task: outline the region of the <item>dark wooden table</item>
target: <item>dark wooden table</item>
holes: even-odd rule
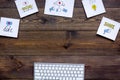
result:
[[[20,26],[19,35],[18,39],[8,38],[4,37],[0,37],[0,80],[33,80],[33,63],[36,62],[50,62],[71,63],[83,63],[86,65],[85,68],[85,80],[120,80],[120,32],[115,42],[112,41],[104,38],[97,35],[96,34],[98,27],[103,16],[110,18],[119,22],[120,22],[120,0],[103,0],[107,13],[88,19],[86,18],[84,10],[81,3],[81,0],[75,0],[75,5],[74,14],[73,18],[56,17],[54,16],[44,15],[44,12],[45,0],[36,0],[38,7],[40,11],[39,12],[35,14],[22,19],[21,20]],[[19,18],[19,15],[15,5],[14,0],[0,0],[0,17],[17,18]]]

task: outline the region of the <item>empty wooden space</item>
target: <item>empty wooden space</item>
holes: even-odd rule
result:
[[[85,65],[85,80],[120,80],[120,33],[119,33],[115,42],[109,40],[97,35],[96,34],[98,28],[101,20],[103,16],[110,18],[119,22],[120,22],[120,0],[103,0],[107,12],[105,14],[99,15],[89,19],[87,19],[82,5],[80,0],[75,0],[75,5],[73,18],[58,17],[54,16],[45,15],[44,12],[45,0],[36,0],[39,10],[39,12],[30,16],[21,19],[19,33],[19,37],[16,39],[4,37],[0,37],[0,80],[33,80],[33,66],[34,62],[47,62],[74,63],[84,63]],[[19,15],[15,5],[14,0],[0,0],[0,17],[17,18],[19,19]]]

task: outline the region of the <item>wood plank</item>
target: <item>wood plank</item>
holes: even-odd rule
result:
[[[75,11],[74,14],[73,18],[56,17],[54,16],[44,15],[43,11],[44,13],[43,9],[38,13],[27,17],[23,19],[21,19],[20,28],[20,30],[24,30],[28,31],[33,30],[43,30],[41,31],[45,30],[43,31],[48,30],[95,30],[95,31],[97,30],[103,16],[110,18],[119,22],[120,22],[120,20],[118,16],[120,16],[120,9],[118,8],[107,8],[107,12],[108,13],[104,14],[88,19],[86,19],[84,12],[85,11],[81,8],[79,8],[81,9],[77,8],[73,11]],[[0,9],[0,16],[10,17],[15,18],[19,18],[19,15],[16,9]],[[8,14],[9,13],[11,14]]]
[[[20,32],[19,37],[18,39],[7,38],[3,37],[0,38],[0,51],[1,51],[0,55],[64,55],[84,55],[119,55],[120,47],[120,42],[119,44],[120,37],[120,33],[118,36],[116,42],[111,41],[96,35],[96,31],[82,31],[74,32],[56,31],[39,31],[31,32],[33,31],[26,32],[22,31],[24,32]]]
[[[16,8],[14,1],[15,0],[0,0],[0,8]],[[120,7],[119,3],[120,5],[120,1],[118,0],[103,0],[105,7],[109,8],[107,7],[111,8],[109,7],[117,8],[115,7]],[[36,0],[36,1],[38,8],[43,8],[45,5],[45,0]],[[75,0],[75,8],[82,7],[82,5],[81,0]]]
[[[15,79],[13,78],[19,79],[23,79],[28,78],[26,79],[33,78],[33,63],[36,62],[57,62],[62,63],[60,62],[69,63],[84,63],[86,65],[85,70],[86,68],[85,73],[85,79],[89,80],[90,79],[101,80],[99,79],[106,80],[104,79],[109,80],[109,79],[114,80],[119,80],[120,78],[120,67],[119,69],[120,65],[120,56],[0,56],[0,70],[2,71],[0,71],[2,75],[1,78],[8,78],[13,79],[11,78]]]

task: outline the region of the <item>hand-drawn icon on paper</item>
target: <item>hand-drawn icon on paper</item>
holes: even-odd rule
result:
[[[49,8],[50,13],[51,11],[60,12],[65,12],[66,13],[68,11],[65,7],[65,3],[61,0],[57,0],[57,1],[53,3],[53,7]]]
[[[13,28],[12,30],[12,24],[14,24],[10,21],[7,21],[6,24],[6,26],[3,30],[3,31],[8,32],[12,32]]]
[[[112,31],[109,29],[104,29],[104,33],[102,34],[110,33]]]
[[[30,3],[27,1],[25,1],[22,3],[24,7],[25,6],[26,6]]]
[[[93,3],[92,8],[95,12],[97,7],[95,4],[94,5]]]
[[[29,10],[33,9],[33,7],[27,0],[22,3],[23,7],[22,8],[23,12],[29,11]]]
[[[54,9],[56,8],[52,7],[48,10],[50,10],[50,12],[56,10]]]
[[[89,0],[90,6],[91,4],[91,9],[94,11],[98,10],[97,9],[97,5],[95,4],[96,2],[96,0]]]
[[[114,29],[115,25],[108,22],[106,22],[105,21],[104,26],[110,29],[104,29],[104,33],[102,34],[108,33],[112,33],[110,32]]]

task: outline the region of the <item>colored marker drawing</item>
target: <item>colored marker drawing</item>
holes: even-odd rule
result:
[[[14,24],[10,21],[7,21],[6,24],[6,26],[3,30],[3,31],[8,32],[12,32],[13,28],[12,30],[12,24]]]
[[[102,34],[111,33],[111,30],[109,29],[104,29],[104,33]]]
[[[69,11],[66,9],[65,8],[65,3],[61,0],[56,0],[58,1],[54,2],[52,7],[50,8],[49,9],[50,12],[54,11],[57,12],[65,12],[65,13]]]
[[[114,29],[115,25],[108,22],[105,22],[104,26],[107,27],[108,27],[112,29]]]
[[[97,7],[95,4],[94,5],[93,3],[92,8],[95,12]]]
[[[95,4],[96,2],[96,0],[89,0],[90,6],[91,4],[91,9],[94,11],[98,10],[97,9],[97,5]]]
[[[6,23],[7,26],[11,26],[12,24],[12,22],[8,21]]]
[[[52,7],[48,10],[50,10],[50,12],[56,10],[54,9],[56,8]]]
[[[33,9],[33,6],[30,4],[29,3],[27,0],[22,3],[23,7],[22,8],[23,12],[29,11],[29,10]]]

